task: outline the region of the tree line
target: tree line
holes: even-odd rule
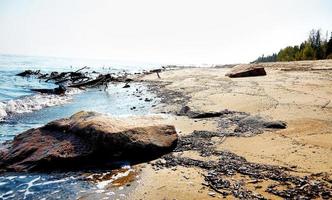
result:
[[[322,37],[321,30],[314,30],[314,29],[310,31],[308,39],[299,45],[292,46],[288,46],[282,49],[277,53],[272,54],[267,56],[263,55],[257,58],[253,63],[264,62],[288,61],[313,60],[328,59],[332,59],[332,31],[329,39],[328,33],[325,38]]]

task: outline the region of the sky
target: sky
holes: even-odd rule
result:
[[[0,0],[0,54],[12,54],[44,56],[85,58],[110,59],[128,61],[141,61],[171,64],[212,64],[243,63],[252,61],[262,54],[270,54],[277,51],[286,46],[299,44],[306,39],[311,29],[321,29],[324,33],[328,30],[332,32],[332,0],[206,0]]]

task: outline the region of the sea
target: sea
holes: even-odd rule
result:
[[[74,71],[86,67],[83,71],[97,71],[103,73],[117,73],[122,72],[133,73],[151,69],[160,68],[159,64],[151,63],[119,62],[121,61],[86,59],[79,59],[10,55],[0,55],[0,145],[7,141],[11,140],[18,134],[29,129],[39,127],[53,120],[70,116],[75,113],[82,110],[100,112],[106,114],[125,117],[131,115],[142,115],[151,114],[151,108],[158,103],[158,99],[151,93],[149,93],[145,85],[138,83],[132,83],[130,88],[123,88],[124,83],[110,84],[107,89],[103,88],[99,88],[83,90],[77,89],[69,89],[64,96],[45,94],[41,94],[31,91],[31,89],[49,89],[57,87],[54,83],[42,81],[32,77],[24,77],[16,76],[16,74],[28,69],[35,70],[40,70],[44,73],[55,71],[61,72],[70,71]],[[0,173],[0,199],[77,199],[89,196],[92,194],[104,194],[99,198],[108,199],[122,199],[126,197],[126,194],[120,191],[121,187],[111,190],[103,188],[106,183],[96,183],[92,181],[87,181],[82,176],[85,172],[56,172],[52,173]],[[130,164],[124,163],[120,167],[127,170],[121,170],[123,174],[131,170]],[[150,98],[155,100],[146,102],[137,93],[144,94],[144,98]],[[114,177],[119,177],[119,174],[115,174]],[[91,199],[97,197],[92,195]],[[107,181],[111,183],[112,179]]]

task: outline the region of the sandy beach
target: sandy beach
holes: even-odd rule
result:
[[[262,200],[286,199],[291,200],[332,199],[332,22],[332,1],[273,0],[199,1],[157,1],[153,0],[133,1],[102,0],[98,1],[66,1],[36,0],[30,3],[20,1],[2,0],[0,6],[0,200],[14,200],[18,199],[37,200],[61,199],[76,200],[211,200],[219,199]]]
[[[220,111],[225,109],[248,113],[253,116],[257,115],[272,120],[281,120],[287,122],[287,129],[269,131],[249,137],[227,137],[220,140],[213,140],[213,147],[220,151],[228,151],[245,158],[248,162],[286,167],[293,170],[289,173],[302,177],[318,173],[323,174],[326,184],[331,188],[332,162],[332,103],[332,59],[323,61],[312,61],[269,63],[262,64],[266,71],[266,76],[239,78],[231,78],[224,76],[231,68],[221,68],[211,67],[207,68],[191,67],[167,70],[160,73],[160,78],[155,74],[146,75],[140,78],[141,81],[148,82],[164,103],[155,107],[155,113],[176,113],[185,105],[198,112]],[[171,168],[160,168],[156,170],[153,164],[157,160],[146,164],[142,164],[142,172],[139,186],[130,194],[129,199],[210,199],[223,198],[223,196],[205,185],[204,177],[205,171],[197,167],[188,167],[178,166]],[[219,118],[191,119],[185,116],[170,115],[166,122],[175,125],[180,136],[190,135],[194,131],[220,131],[218,124]],[[266,188],[272,181],[268,179],[254,183],[248,176],[241,174],[235,174],[230,179],[246,182],[245,187],[253,192],[261,195],[266,198],[277,199],[281,197],[266,192]],[[185,157],[197,160],[216,160],[215,156],[201,157],[197,151],[189,150],[188,151],[173,153],[181,157]],[[227,198],[234,199],[233,195],[226,195]]]

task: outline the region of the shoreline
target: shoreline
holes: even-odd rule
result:
[[[275,63],[260,64],[267,70],[267,76],[232,79],[223,76],[230,68],[186,68],[160,72],[160,79],[154,74],[143,76],[140,80],[152,85],[151,90],[157,93],[162,99],[162,104],[154,108],[155,112],[176,114],[182,106],[187,105],[197,111],[204,112],[219,111],[225,109],[250,113],[252,115],[258,115],[269,119],[286,121],[288,125],[286,129],[263,133],[249,137],[227,137],[220,143],[214,141],[216,149],[220,151],[228,151],[244,157],[247,161],[263,165],[281,166],[290,169],[289,174],[301,177],[315,174],[321,175],[319,179],[331,187],[332,161],[329,157],[332,152],[332,124],[331,120],[332,114],[330,100],[332,95],[328,88],[332,87],[332,61],[303,61],[301,62]],[[129,199],[150,199],[161,198],[170,199],[174,198],[181,199],[212,199],[223,196],[204,184],[202,176],[205,172],[196,167],[189,167],[177,166],[182,170],[173,170],[169,168],[155,170],[148,164],[143,170],[142,183],[147,182],[146,185],[140,185],[130,194]],[[193,119],[183,116],[174,116],[170,121],[178,128],[180,137],[189,135],[194,131],[218,131],[218,119],[214,118],[200,119]],[[267,198],[277,199],[281,196],[265,192],[272,183],[266,180],[260,183],[245,184],[249,189],[262,195]],[[181,153],[186,157],[197,160],[212,160],[216,158],[203,158],[193,151],[185,151]],[[184,172],[196,170],[196,174],[187,179],[182,177]],[[241,182],[246,179],[239,174],[231,178]],[[264,189],[258,189],[251,186],[258,186]],[[157,188],[168,188],[163,190]],[[166,184],[162,182],[168,180]]]
[[[179,136],[178,144],[173,152],[150,162],[133,165],[135,169],[135,177],[124,177],[118,189],[115,185],[109,195],[104,196],[100,191],[81,196],[82,199],[92,199],[98,196],[108,198],[115,194],[127,199],[176,199],[257,198],[279,199],[301,195],[312,198],[321,197],[331,197],[332,177],[332,160],[329,156],[332,152],[332,107],[331,103],[332,95],[329,89],[332,85],[332,61],[305,61],[301,62],[260,64],[267,70],[267,76],[230,79],[225,75],[231,68],[213,67],[172,67],[131,75],[132,83],[124,83],[132,90],[123,89],[125,94],[134,96],[135,101],[149,103],[149,112],[156,123],[174,125]],[[287,125],[286,129],[276,129],[265,127],[265,124],[283,125],[283,120]],[[143,90],[136,88],[137,84],[143,86]],[[141,107],[135,107],[134,110],[139,111]],[[146,98],[150,93],[152,98]],[[111,181],[106,178],[105,183]]]

